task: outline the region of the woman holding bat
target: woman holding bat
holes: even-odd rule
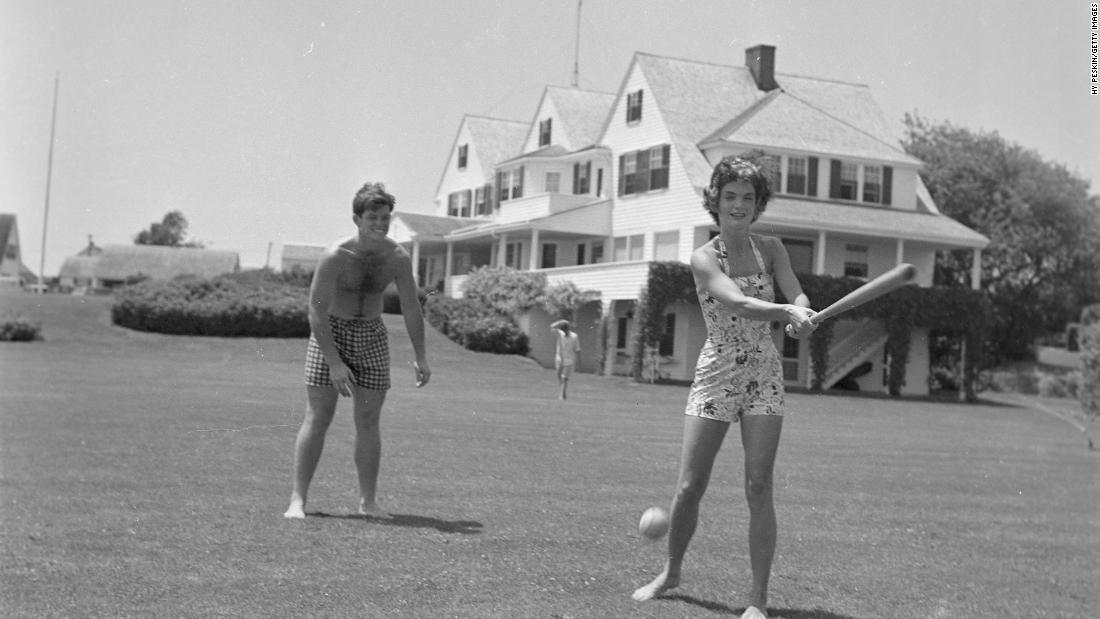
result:
[[[745,490],[749,511],[749,546],[753,582],[743,619],[765,619],[767,590],[776,541],[776,520],[773,502],[773,468],[782,424],[784,389],[780,357],[771,335],[771,321],[785,321],[796,338],[809,334],[815,327],[811,320],[815,313],[794,274],[785,248],[778,239],[750,233],[750,227],[764,211],[771,194],[770,182],[761,166],[751,158],[729,156],[716,164],[702,204],[719,226],[720,234],[693,252],[691,263],[708,337],[700,353],[685,412],[682,451],[678,486],[672,502],[667,561],[662,572],[651,582],[633,592],[634,600],[649,600],[679,585],[683,558],[696,527],[699,505],[706,490],[714,461],[730,424],[740,422],[745,459]],[[778,285],[790,304],[775,304],[774,283]]]

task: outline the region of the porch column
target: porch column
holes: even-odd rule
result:
[[[975,247],[973,254],[970,281],[972,290],[980,290],[981,286],[981,249]]]
[[[823,230],[818,233],[816,252],[813,270],[815,274],[821,275],[825,273],[825,260],[826,238],[826,234]]]
[[[415,282],[417,286],[423,286],[424,284],[421,279],[421,276],[419,270],[420,242],[418,238],[413,240],[412,249],[412,254],[411,259]]]
[[[904,252],[905,240],[898,238],[896,245],[896,254],[895,265],[904,263]]]
[[[604,376],[611,376],[614,371],[614,367],[616,350],[614,344],[614,340],[616,332],[615,315],[615,300],[601,300],[601,323],[604,328],[603,341],[601,342],[603,362],[599,373]]]
[[[541,251],[540,252],[539,237],[539,229],[533,228],[531,234],[531,248],[529,260],[529,270],[535,270],[539,267],[538,262]]]
[[[446,247],[446,252],[444,270],[444,275],[448,280],[452,274],[453,262],[453,242],[448,241]]]
[[[497,254],[497,266],[500,267],[506,266],[506,250],[508,239],[507,234],[502,233],[499,237],[499,242]]]

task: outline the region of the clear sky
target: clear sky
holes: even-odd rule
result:
[[[0,211],[18,215],[25,264],[39,272],[54,75],[61,74],[44,273],[51,276],[93,236],[97,244],[131,243],[137,232],[176,208],[190,220],[190,236],[212,248],[238,251],[246,268],[277,263],[284,242],[328,243],[351,232],[350,198],[365,180],[383,180],[398,199],[398,211],[430,213],[446,158],[464,113],[531,121],[545,85],[570,86],[574,61],[576,0],[333,0],[0,0]],[[1100,192],[1100,96],[1090,96],[1090,2],[1078,0],[878,1],[583,0],[579,86],[616,93],[635,51],[742,66],[745,48],[762,42],[777,46],[777,72],[868,84],[901,139],[901,120],[906,111],[976,130],[991,130],[1081,174]]]

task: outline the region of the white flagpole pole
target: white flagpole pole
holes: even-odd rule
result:
[[[46,248],[50,199],[50,194],[56,122],[59,84],[59,72],[55,76],[55,83],[52,114],[47,172],[44,215],[43,222],[38,291],[43,294],[46,290],[46,278],[44,270],[46,254]]]

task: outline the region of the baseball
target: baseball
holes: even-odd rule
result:
[[[669,528],[669,516],[666,510],[660,507],[650,507],[643,512],[639,524],[639,531],[643,537],[651,540],[655,540],[659,539],[665,535]]]

